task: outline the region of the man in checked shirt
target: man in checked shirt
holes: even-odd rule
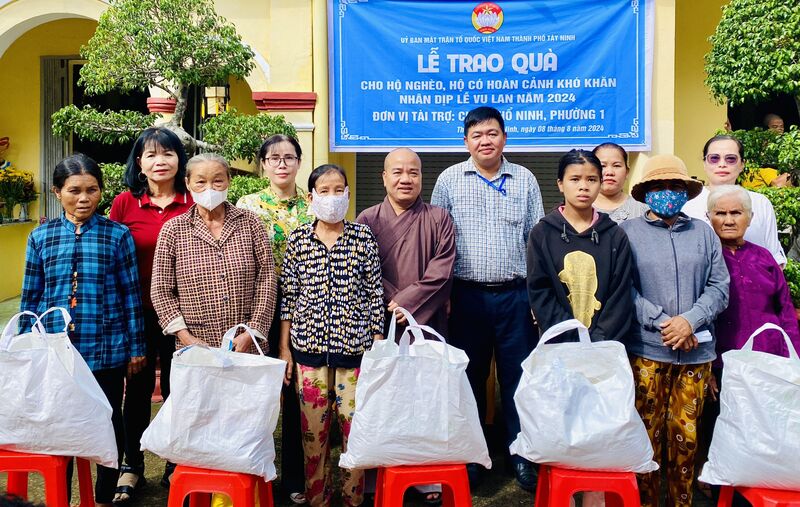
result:
[[[479,107],[469,112],[464,121],[465,143],[471,158],[445,170],[439,177],[433,191],[431,203],[447,210],[455,223],[456,253],[449,325],[450,344],[465,350],[470,360],[467,374],[478,405],[481,421],[486,419],[486,385],[493,355],[496,362],[506,434],[506,447],[515,439],[521,427],[513,396],[522,373],[521,362],[533,349],[537,335],[534,327],[526,290],[526,242],[530,230],[544,215],[540,190],[534,175],[524,167],[509,162],[502,156],[507,138],[503,117],[494,107]],[[537,476],[532,464],[519,456],[510,456],[511,464],[520,487],[531,492],[535,489]],[[467,466],[471,482],[478,482],[483,471],[479,464],[471,464]]]

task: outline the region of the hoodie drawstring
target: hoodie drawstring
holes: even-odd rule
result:
[[[593,228],[592,227],[591,239],[595,244],[599,245],[599,236],[595,229]]]
[[[564,223],[563,225],[562,223],[563,229],[563,231],[560,237],[561,237],[562,240],[567,243],[570,243],[570,240],[567,235],[566,228],[566,223]]]

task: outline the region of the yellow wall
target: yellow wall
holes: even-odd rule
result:
[[[0,285],[0,301],[18,296],[21,292],[22,278],[24,271],[25,247],[28,235],[34,227],[34,223],[18,224],[0,225],[0,261],[2,265],[3,276]]]
[[[0,81],[0,95],[3,99],[3,105],[0,109],[0,136],[10,136],[11,146],[4,156],[19,169],[28,170],[34,174],[38,189],[40,181],[40,56],[78,55],[80,46],[90,38],[96,26],[96,22],[84,19],[65,19],[46,23],[28,31],[11,44],[0,59],[0,68],[7,69]],[[0,282],[0,301],[18,295],[21,288],[26,237],[33,226],[27,225],[5,225],[0,228],[0,263],[5,274]],[[33,204],[29,207],[34,219],[38,219],[38,205]]]
[[[676,66],[675,79],[675,154],[684,160],[691,174],[705,179],[702,163],[702,147],[706,140],[712,136],[716,130],[722,128],[726,117],[726,107],[715,105],[708,90],[705,86],[704,56],[710,49],[709,37],[713,34],[720,19],[722,6],[728,2],[721,0],[704,0],[700,2],[688,0],[677,0],[676,13],[678,32],[675,55]]]
[[[217,11],[236,25],[245,42],[267,61],[243,82],[232,82],[231,104],[242,112],[256,113],[251,97],[253,91],[316,92],[317,102],[314,111],[275,111],[296,125],[305,156],[297,181],[303,186],[312,168],[323,163],[337,163],[347,170],[351,188],[356,188],[355,154],[329,153],[327,41],[327,0],[216,0]],[[725,110],[712,102],[704,85],[703,56],[708,50],[707,39],[718,22],[723,1],[654,0],[656,5],[652,102],[652,153],[674,153],[683,158],[693,174],[702,175],[699,152],[703,142],[724,122]],[[39,56],[76,54],[92,34],[96,23],[90,20],[69,19],[49,22],[20,35],[0,58],[0,68],[15,70],[5,73],[0,85],[4,106],[0,110],[0,136],[11,136],[12,146],[7,155],[18,167],[31,170],[39,177]],[[0,38],[12,31],[7,27],[23,26],[26,19],[64,11],[58,0],[18,0],[0,8]],[[0,227],[0,261],[17,262],[23,255],[26,226]],[[74,0],[76,15],[92,17],[105,5],[97,0]],[[20,285],[21,270],[12,269],[20,276],[0,282],[0,300],[16,293]],[[632,157],[633,181],[638,179],[649,152]]]

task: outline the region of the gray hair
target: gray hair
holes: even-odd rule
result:
[[[723,197],[730,196],[737,197],[747,215],[752,219],[752,202],[748,191],[742,187],[737,185],[720,185],[711,189],[707,202],[708,211],[711,212],[715,207],[718,200]]]
[[[229,180],[231,177],[231,173],[229,163],[225,158],[218,154],[210,152],[195,155],[188,160],[186,164],[186,178],[189,179],[191,175],[193,167],[198,164],[205,162],[211,162],[216,163],[225,168]]]

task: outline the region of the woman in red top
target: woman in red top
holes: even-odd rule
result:
[[[134,240],[141,283],[147,354],[146,366],[137,374],[128,379],[123,412],[125,432],[124,463],[121,467],[114,503],[121,504],[131,501],[136,491],[144,485],[144,455],[140,448],[140,439],[150,420],[151,410],[150,400],[155,387],[155,369],[157,358],[160,358],[161,374],[161,392],[165,399],[169,393],[169,377],[172,354],[175,346],[175,337],[163,336],[150,296],[151,279],[154,253],[159,232],[166,221],[187,211],[193,202],[185,182],[186,154],[180,139],[170,130],[158,126],[143,131],[136,141],[128,158],[125,180],[129,190],[119,195],[114,199],[109,216],[112,220],[124,224],[129,228]],[[167,482],[174,466],[167,462],[162,483]]]

